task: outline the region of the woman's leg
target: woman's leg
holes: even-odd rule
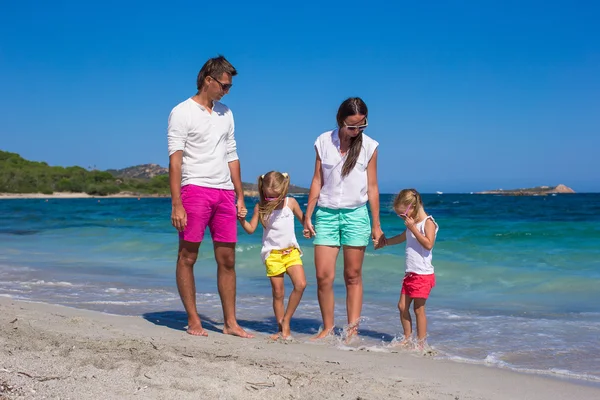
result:
[[[270,277],[271,284],[272,288],[273,307],[275,318],[278,324],[278,333],[271,336],[272,339],[276,339],[280,336],[282,329],[282,321],[284,317],[284,297],[285,293],[284,278],[284,273],[279,275]]]
[[[362,267],[365,253],[365,247],[360,247],[344,246],[343,252],[344,258],[344,276],[347,293],[346,300],[348,324],[357,328],[361,314],[363,299]]]
[[[329,335],[334,327],[334,296],[333,285],[335,274],[335,267],[336,261],[339,251],[339,247],[333,246],[316,245],[314,249],[315,253],[315,260],[316,276],[318,288],[318,299],[321,311],[323,322],[323,331],[318,334],[315,338],[320,339]]]
[[[306,280],[304,270],[302,265],[295,265],[288,268],[287,272],[290,277],[293,284],[293,290],[289,298],[287,307],[281,323],[281,332],[284,339],[290,336],[290,321],[299,304],[306,286]]]

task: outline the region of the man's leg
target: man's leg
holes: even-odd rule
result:
[[[179,293],[188,316],[188,333],[199,336],[208,336],[202,327],[197,311],[196,304],[196,289],[193,269],[197,258],[200,245],[203,240],[205,230],[212,213],[212,209],[210,192],[205,188],[193,185],[187,185],[182,188],[182,203],[187,215],[187,224],[184,230],[179,233],[179,247],[176,274],[176,279]]]
[[[217,273],[218,289],[222,305],[224,321],[223,333],[248,338],[255,337],[246,332],[238,325],[236,317],[236,283],[235,260],[235,243],[220,242],[214,241],[214,247],[215,259],[217,263]]]
[[[235,260],[235,247],[237,240],[237,213],[235,201],[235,193],[231,190],[219,190],[219,201],[211,218],[208,224],[214,244],[214,249],[215,259],[217,263],[217,274],[218,288],[222,304],[224,320],[224,324],[223,333],[247,338],[255,337],[247,333],[238,325],[236,317],[236,283]]]
[[[187,333],[199,336],[208,336],[207,332],[203,329],[200,318],[197,312],[196,299],[196,290],[194,274],[193,270],[198,254],[200,243],[188,242],[180,238],[176,272],[176,280],[179,293],[188,317],[188,326]]]

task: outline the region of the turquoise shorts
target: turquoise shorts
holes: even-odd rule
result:
[[[316,236],[314,240],[314,245],[337,246],[343,246],[364,247],[368,245],[371,235],[371,227],[369,214],[366,205],[353,209],[341,209],[319,208],[315,214],[315,226]]]

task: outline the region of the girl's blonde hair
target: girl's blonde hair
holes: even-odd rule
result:
[[[404,189],[397,195],[392,206],[397,213],[401,208],[406,210],[410,205],[410,211],[408,216],[414,219],[417,217],[419,210],[423,208],[423,204],[421,196],[417,190],[413,189]]]
[[[288,193],[290,181],[289,175],[286,173],[282,173],[275,171],[271,171],[258,178],[259,208],[259,219],[263,226],[265,225],[274,209],[284,200]],[[264,193],[264,189],[269,189],[278,194],[277,201],[266,201]]]

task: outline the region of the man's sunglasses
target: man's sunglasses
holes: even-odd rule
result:
[[[211,77],[214,81],[218,83],[223,91],[227,91],[234,85],[230,84],[225,84],[221,82],[217,79],[215,77],[211,76]]]
[[[353,131],[357,130],[361,131],[365,130],[368,126],[368,122],[366,118],[365,119],[365,123],[361,125],[352,125],[354,126],[348,125],[344,122],[344,124],[345,128],[351,131]]]

